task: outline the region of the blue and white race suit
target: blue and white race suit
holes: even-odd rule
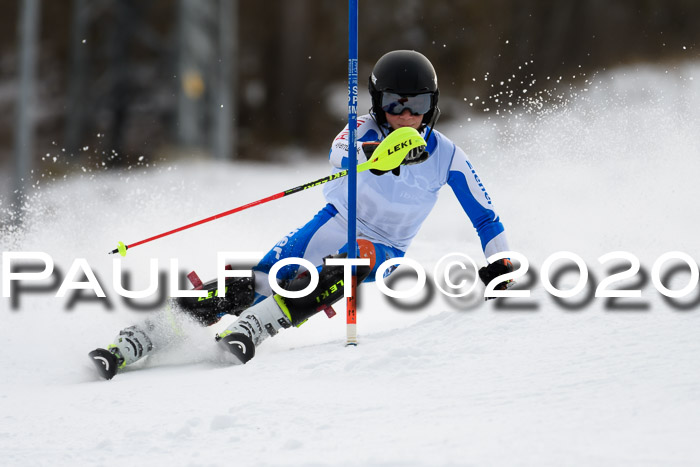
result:
[[[402,257],[437,201],[438,191],[445,185],[449,185],[478,233],[485,256],[509,250],[503,226],[493,207],[492,201],[473,166],[463,151],[439,131],[426,128],[421,133],[424,138],[429,134],[426,150],[431,154],[426,161],[416,165],[402,166],[398,176],[391,173],[378,176],[367,171],[357,174],[357,237],[361,253],[369,246],[376,261],[367,281],[373,281],[375,271],[387,258]],[[344,177],[325,185],[324,194],[328,203],[310,222],[286,236],[270,250],[256,267],[256,291],[264,296],[271,293],[267,280],[267,274],[274,263],[286,257],[302,257],[317,266],[322,266],[324,257],[347,250],[348,178]],[[357,145],[358,162],[365,161],[362,142],[381,141],[390,130],[388,126],[381,130],[370,114],[358,118]],[[347,168],[348,126],[334,140],[328,156],[335,173]],[[297,268],[287,265],[277,276],[278,280],[287,280],[297,275]]]

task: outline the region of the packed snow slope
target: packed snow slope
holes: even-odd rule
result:
[[[689,65],[670,69],[625,69],[591,78],[574,89],[553,81],[548,104],[496,101],[485,117],[469,114],[465,103],[464,120],[439,126],[469,153],[507,229],[512,249],[528,258],[530,274],[518,281],[531,297],[485,302],[481,298],[449,299],[437,290],[393,304],[373,284],[361,287],[358,347],[344,348],[344,304],[336,306],[339,316],[329,320],[323,314],[262,344],[254,361],[235,367],[212,339],[231,319],[209,328],[189,327],[185,340],[106,381],[99,380],[86,355],[92,348],[108,345],[120,329],[144,319],[148,311],[135,311],[118,296],[112,283],[114,257],[106,254],[119,241],[130,243],[326,175],[329,169],[322,158],[277,164],[189,162],[138,165],[123,171],[86,169],[57,182],[35,184],[27,205],[25,228],[2,233],[1,251],[48,253],[56,263],[53,277],[17,292],[0,302],[0,465],[9,466],[141,465],[303,465],[432,466],[436,465],[613,466],[700,466],[700,290],[687,263],[673,259],[653,267],[667,251],[682,252],[697,262],[700,255],[697,178],[700,173],[700,67]],[[204,279],[215,277],[217,251],[263,252],[315,213],[324,204],[320,188],[285,198],[133,249],[121,262],[136,289],[147,287],[150,260],[166,271],[172,257]],[[442,256],[459,251],[484,264],[478,238],[448,187],[406,256],[422,264],[432,284],[433,269]],[[589,273],[583,292],[556,300],[539,275],[548,257],[562,250],[582,258]],[[603,254],[628,251],[642,263],[640,272],[608,288],[641,290],[641,297],[613,299],[592,296],[599,283],[614,272],[629,269],[628,260],[598,261]],[[75,259],[85,259],[108,297],[97,301],[90,290],[54,297]],[[569,259],[554,264],[548,276],[560,290],[571,290],[580,278]],[[653,282],[658,275],[669,290],[693,289],[683,298],[667,299]],[[393,287],[411,287],[415,276],[409,273]],[[59,150],[55,162],[66,163]]]

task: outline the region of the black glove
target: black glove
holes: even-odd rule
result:
[[[486,286],[489,283],[495,278],[513,271],[513,266],[510,260],[506,259],[500,259],[484,267],[479,270],[479,277]],[[509,280],[500,283],[496,285],[495,290],[507,290],[513,281]]]
[[[421,163],[425,161],[429,157],[429,153],[425,149],[425,147],[418,147],[410,150],[404,159],[401,165],[413,165]]]

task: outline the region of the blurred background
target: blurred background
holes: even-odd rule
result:
[[[289,147],[298,147],[301,154],[325,160],[329,143],[347,119],[347,2],[335,0],[48,0],[1,0],[0,35],[0,180],[6,187],[59,156],[71,161],[59,169],[52,163],[52,177],[68,171],[188,157],[270,160],[289,156]],[[700,34],[700,3],[696,0],[496,0],[488,1],[360,0],[360,114],[369,109],[365,81],[377,57],[395,48],[417,49],[429,57],[438,71],[443,122],[473,113],[496,113],[524,98],[539,98],[545,106],[561,88],[585,80],[595,72],[633,63],[670,64],[698,59],[697,41]]]

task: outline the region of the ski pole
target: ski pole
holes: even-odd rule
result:
[[[357,166],[357,173],[371,169],[388,171],[398,167],[412,149],[425,147],[426,143],[416,130],[407,126],[391,132],[378,146],[369,160]],[[321,185],[348,175],[348,170],[343,170],[337,173],[328,176],[272,195],[191,223],[128,245],[118,241],[118,247],[107,254],[114,254],[118,253],[122,256],[126,256],[126,250],[191,228],[262,204]]]

